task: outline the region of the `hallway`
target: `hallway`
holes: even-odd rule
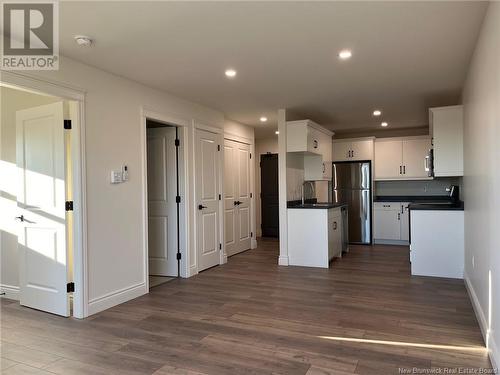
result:
[[[465,368],[490,366],[476,319],[463,282],[458,280],[416,277],[409,277],[408,248],[391,246],[351,246],[351,252],[341,259],[334,262],[329,270],[320,269],[277,266],[278,246],[275,240],[258,239],[259,248],[230,257],[226,265],[212,268],[190,279],[176,279],[152,289],[149,294],[81,321],[62,318],[19,306],[17,302],[2,300],[1,328],[2,340],[2,372],[6,374],[22,373],[47,374],[290,374],[399,374],[399,368],[429,368],[434,367]]]

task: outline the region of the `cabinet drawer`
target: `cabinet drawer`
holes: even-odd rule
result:
[[[401,203],[399,202],[375,202],[374,205],[374,209],[377,210],[400,210],[401,208]]]

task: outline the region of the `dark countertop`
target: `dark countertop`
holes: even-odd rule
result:
[[[377,196],[374,198],[374,202],[416,202],[423,203],[427,202],[432,203],[438,201],[448,201],[451,199],[447,196],[432,196],[426,195],[428,196]]]
[[[464,211],[464,202],[460,201],[456,203],[448,202],[443,201],[443,202],[426,203],[418,202],[410,203],[408,206],[410,210],[431,210]]]
[[[304,204],[303,205],[301,201],[288,201],[287,204],[287,208],[302,209],[331,209],[340,207],[348,205],[344,203],[322,202],[317,202],[314,198],[314,200],[310,199],[312,200],[306,200]]]

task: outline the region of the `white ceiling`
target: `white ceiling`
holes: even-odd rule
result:
[[[272,134],[276,125],[277,108],[289,108],[330,128],[343,130],[378,128],[381,120],[371,117],[372,109],[383,109],[383,118],[393,128],[422,126],[427,124],[427,110],[429,106],[455,104],[460,101],[460,93],[487,4],[482,2],[149,2],[60,2],[60,33],[62,54],[100,68],[132,79],[222,111],[231,119],[259,127],[258,135]],[[95,38],[95,44],[90,48],[79,48],[72,39],[77,33]],[[337,54],[341,48],[351,48],[354,56],[348,61],[339,61]],[[229,80],[223,75],[227,66],[238,71],[236,79]],[[266,126],[259,123],[261,114],[270,118]]]

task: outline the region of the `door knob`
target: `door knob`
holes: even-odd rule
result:
[[[208,207],[200,204],[198,207],[199,210],[202,210],[203,209]]]
[[[23,222],[25,221],[24,216],[22,215],[15,217],[15,219],[20,221]]]

